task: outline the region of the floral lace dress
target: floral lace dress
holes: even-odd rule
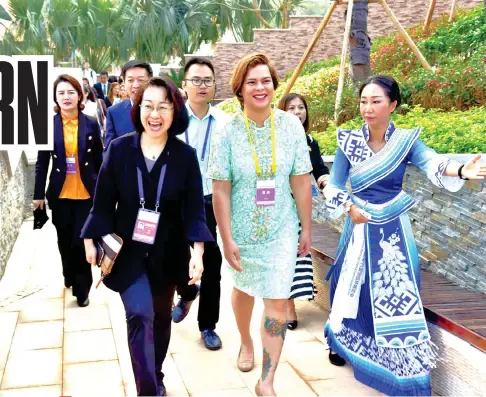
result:
[[[263,128],[259,128],[250,119],[250,128],[255,144],[255,148],[262,170],[261,179],[275,179],[276,193],[274,206],[256,206],[256,194],[257,176],[243,114],[240,110],[222,129],[216,131],[212,137],[210,157],[207,176],[215,180],[226,180],[232,182],[231,202],[231,229],[233,238],[240,249],[242,272],[232,271],[235,287],[252,296],[274,299],[288,299],[295,269],[299,223],[295,202],[290,192],[290,176],[308,174],[312,169],[309,157],[305,133],[298,118],[285,112],[274,109],[276,136],[276,158],[277,168],[275,177],[271,172],[272,151],[271,138],[271,119],[265,120]]]

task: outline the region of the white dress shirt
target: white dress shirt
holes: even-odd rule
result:
[[[83,69],[83,77],[87,79],[88,79],[89,82],[91,87],[93,87],[96,82],[97,78],[97,74],[96,73],[93,69],[89,68],[88,70]]]
[[[189,101],[185,104],[189,114],[189,125],[186,133],[179,135],[180,138],[191,146],[196,149],[196,150],[201,172],[204,196],[212,194],[212,180],[206,178],[206,175],[211,147],[211,136],[215,128],[221,128],[221,126],[227,118],[226,114],[222,111],[210,105],[208,113],[201,119],[200,119],[195,115],[190,106]],[[206,149],[204,156],[202,160],[204,144],[206,137],[206,133],[210,117],[212,117],[212,120],[207,140]]]
[[[97,105],[95,102],[88,100],[85,104],[84,102],[85,107],[83,111],[83,113],[89,116],[96,117],[97,117]]]

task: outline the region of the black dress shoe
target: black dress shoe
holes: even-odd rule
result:
[[[346,363],[346,361],[336,353],[334,353],[330,351],[329,354],[329,359],[331,363],[332,364],[336,366],[344,366]]]
[[[89,305],[89,298],[86,298],[85,300],[77,298],[77,303],[79,307],[85,307]]]
[[[298,321],[296,320],[292,321],[287,322],[287,328],[290,330],[295,330],[298,326]]]
[[[178,323],[185,319],[193,303],[199,294],[200,292],[200,286],[196,285],[195,285],[197,289],[196,298],[195,296],[194,300],[188,301],[184,300],[181,298],[173,309],[172,314],[172,318],[175,323]]]
[[[205,347],[210,350],[219,350],[222,346],[222,342],[220,338],[213,329],[205,329],[201,332],[201,336],[204,342]]]

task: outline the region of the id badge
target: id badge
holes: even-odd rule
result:
[[[160,213],[140,208],[137,217],[134,230],[132,239],[135,241],[144,243],[149,244],[154,244],[156,234],[160,217]]]
[[[76,158],[74,157],[66,157],[66,174],[69,175],[74,175],[77,173],[76,170]]]
[[[257,180],[256,202],[257,206],[273,206],[275,203],[275,196],[276,192],[275,187],[275,180]]]

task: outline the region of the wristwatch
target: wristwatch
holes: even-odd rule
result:
[[[350,201],[349,201],[344,204],[344,208],[346,213],[349,213],[350,210],[352,205],[354,204]]]

